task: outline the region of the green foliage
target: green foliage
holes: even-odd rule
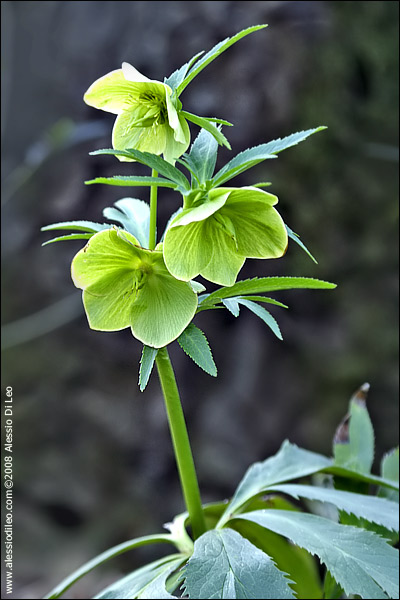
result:
[[[143,347],[141,359],[140,363],[139,378],[139,385],[140,391],[144,391],[146,387],[150,377],[158,350],[149,346],[144,345]]]
[[[271,558],[232,529],[227,528],[219,530],[215,529],[206,533],[195,542],[193,554],[184,569],[184,575],[185,579],[183,589],[189,599],[204,598],[272,598],[277,599],[294,598],[293,594],[283,573],[277,569]]]
[[[178,343],[184,351],[199,367],[212,376],[217,377],[217,369],[206,337],[202,331],[192,323],[182,332],[182,333],[177,339]]]

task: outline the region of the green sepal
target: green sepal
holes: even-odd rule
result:
[[[205,335],[201,330],[192,323],[191,322],[188,326],[177,339],[179,344],[182,349],[195,363],[198,366],[211,376],[216,377],[217,375],[217,368],[214,361],[209,344]]]

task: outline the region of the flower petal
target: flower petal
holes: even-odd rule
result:
[[[257,188],[243,188],[232,191],[220,212],[221,216],[230,217],[234,227],[237,246],[237,252],[249,258],[277,258],[283,256],[287,248],[288,241],[287,232],[283,220],[273,206],[278,201],[277,197]]]
[[[178,117],[179,127],[175,130],[170,127],[168,129],[166,137],[166,144],[164,152],[164,157],[167,162],[174,164],[177,158],[178,158],[188,149],[190,142],[190,132],[189,127],[185,119],[180,114]]]
[[[163,153],[166,145],[166,140],[168,129],[168,124],[158,125],[154,124],[149,127],[135,126],[136,119],[135,116],[135,111],[131,111],[127,110],[118,116],[113,127],[112,138],[113,149],[123,150],[131,148],[139,150],[143,152],[147,151],[159,155]],[[119,160],[125,162],[135,162],[134,160],[122,156],[118,156]]]
[[[151,81],[150,79],[143,75],[134,67],[129,63],[123,61],[122,66],[122,71],[124,76],[126,80],[136,82],[147,82]]]
[[[189,222],[189,224],[176,227],[169,227],[166,233],[163,245],[163,250],[165,263],[170,273],[176,278],[184,281],[188,281],[199,275],[202,269],[206,267],[210,260],[212,255],[212,240],[207,239],[206,230],[206,222],[201,220]]]
[[[149,346],[159,348],[168,344],[177,338],[192,320],[196,312],[198,303],[197,296],[189,283],[176,280],[166,269],[161,252],[159,252],[159,259],[154,264],[154,272],[147,277],[145,284],[139,291],[138,295],[132,306],[131,317],[131,326],[133,335],[143,343]]]
[[[245,261],[245,256],[238,253],[235,242],[225,229],[221,227],[214,217],[210,217],[207,221],[207,228],[209,243],[212,248],[212,256],[207,266],[200,271],[200,274],[206,279],[217,284],[224,286],[230,286],[235,283],[237,276]]]
[[[137,100],[138,94],[137,86],[126,80],[123,74],[122,68],[111,72],[96,80],[89,88],[84,95],[84,101],[89,105],[102,110],[116,114],[118,114],[132,106],[132,102]]]

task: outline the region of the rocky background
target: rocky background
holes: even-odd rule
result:
[[[81,97],[93,80],[127,61],[151,78],[161,80],[194,54],[252,24],[269,23],[269,29],[251,35],[223,54],[191,84],[182,97],[185,109],[197,114],[223,117],[236,125],[226,131],[234,151],[324,123],[329,129],[235,180],[238,186],[269,179],[280,200],[280,212],[318,258],[317,266],[293,243],[283,261],[247,261],[240,276],[305,275],[337,282],[334,292],[302,291],[281,293],[278,298],[290,305],[290,311],[271,308],[281,325],[285,342],[278,341],[256,316],[243,312],[238,320],[222,310],[203,313],[195,319],[209,339],[220,374],[216,380],[201,372],[174,343],[170,350],[180,384],[204,501],[229,497],[249,464],[276,452],[284,438],[317,452],[330,453],[333,430],[346,411],[350,394],[366,380],[371,384],[369,407],[376,429],[377,459],[398,441],[398,341],[397,248],[398,90],[398,2],[219,1],[181,2],[78,1],[2,2],[2,67],[3,217],[2,221],[3,301],[3,384],[14,387],[14,598],[39,598],[80,564],[110,546],[135,536],[161,531],[162,524],[183,508],[161,394],[155,373],[144,395],[136,387],[141,347],[127,331],[102,335],[87,328],[79,293],[70,281],[69,264],[80,242],[40,246],[49,236],[38,231],[44,224],[73,219],[101,220],[102,209],[131,191],[103,186],[84,187],[83,181],[96,176],[128,173],[133,168],[110,157],[88,157],[89,150],[109,146],[113,116],[87,107]],[[88,576],[68,593],[69,598],[91,597],[116,577],[164,551],[153,547],[126,554]],[[171,194],[162,191],[160,227],[179,203]],[[218,159],[221,165],[230,158],[225,148]],[[146,200],[146,190],[132,192]]]

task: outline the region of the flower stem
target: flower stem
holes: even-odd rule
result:
[[[150,215],[149,238],[149,249],[154,251],[157,241],[156,235],[157,217],[157,193],[158,189],[157,185],[152,185],[150,192]],[[158,173],[152,168],[152,177],[158,177]]]
[[[179,393],[171,361],[166,347],[158,350],[156,362],[161,385],[164,397],[172,440],[185,503],[188,511],[194,539],[196,539],[206,531],[203,509],[202,508],[199,487],[187,430]]]

